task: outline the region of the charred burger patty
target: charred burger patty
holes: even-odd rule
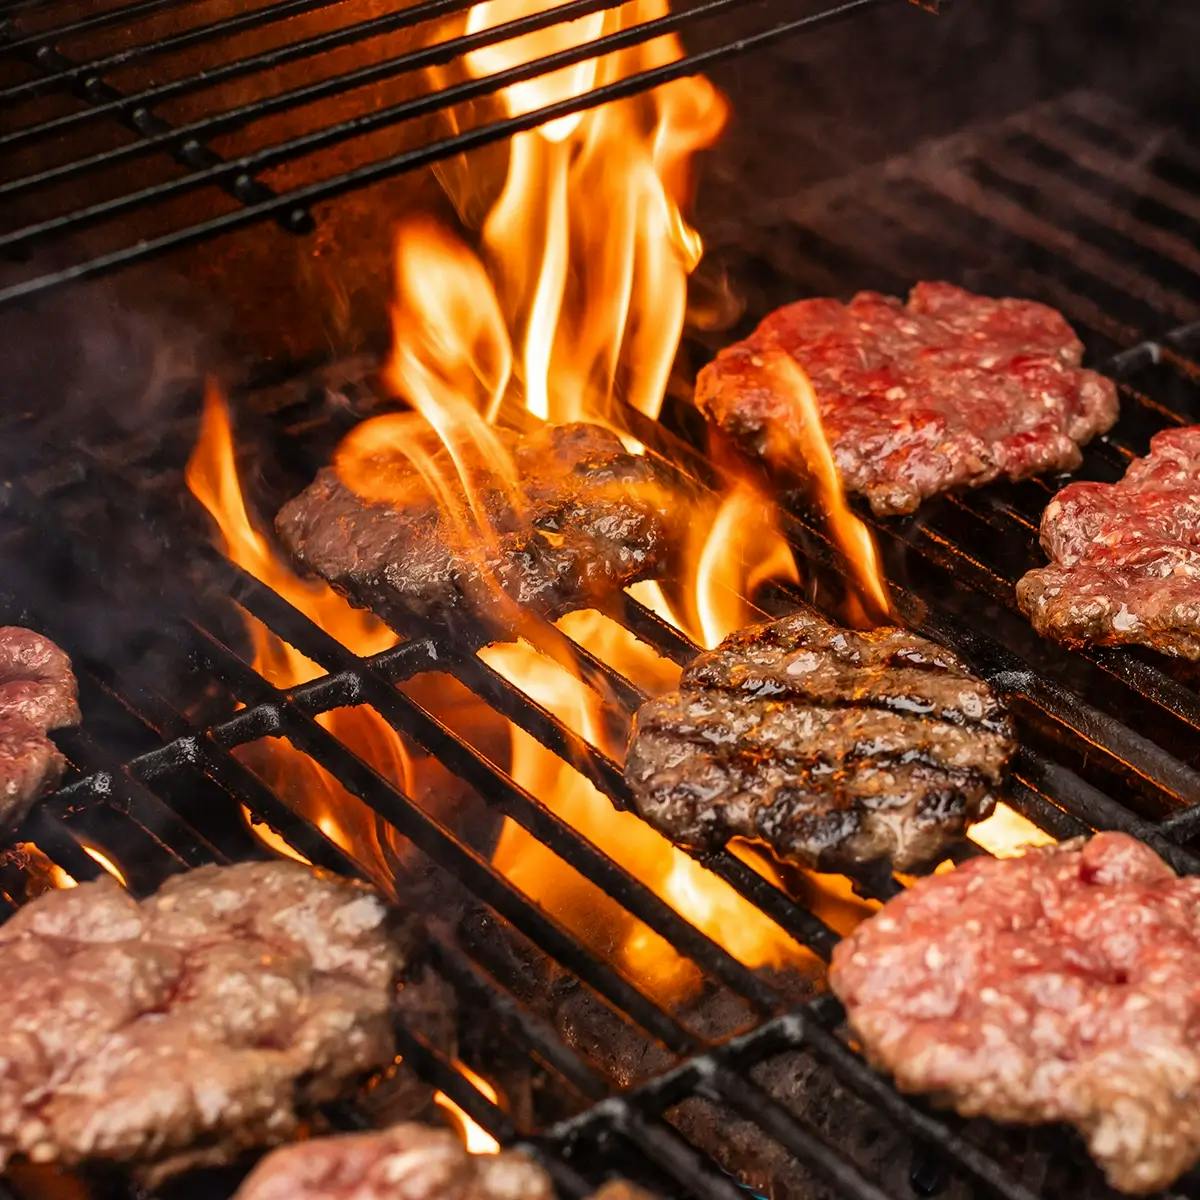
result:
[[[624,771],[642,817],[677,841],[694,847],[715,847],[738,835],[767,843],[780,855],[814,868],[835,869],[884,858],[903,869],[927,862],[974,821],[988,815],[1014,745],[1011,725],[997,698],[954,654],[895,627],[863,633],[839,628],[809,610],[734,633],[713,651],[701,654],[684,670],[678,691],[646,703],[638,712]]]

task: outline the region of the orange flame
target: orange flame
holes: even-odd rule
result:
[[[494,1154],[500,1151],[500,1143],[444,1093],[439,1091],[434,1095],[434,1103],[442,1110],[470,1153],[475,1154]],[[491,1083],[476,1073],[459,1060],[455,1060],[454,1067],[473,1083],[475,1087],[494,1103],[498,1102],[498,1093]]]
[[[795,419],[784,434],[776,436],[767,453],[773,461],[791,467],[811,480],[816,499],[824,511],[829,530],[852,572],[857,603],[850,615],[855,624],[874,625],[885,624],[892,609],[873,538],[863,522],[852,512],[845,498],[832,452],[822,426],[817,399],[807,373],[791,355],[779,350],[766,350],[761,357],[779,392],[795,398]]]
[[[300,579],[276,558],[266,538],[251,523],[237,475],[228,410],[219,388],[209,381],[198,441],[185,472],[188,487],[217,523],[225,555],[284,598],[354,652],[365,657],[395,645],[397,636],[377,619],[353,608],[324,583]],[[374,815],[311,759],[282,741],[272,739],[265,769],[273,788],[290,797],[338,844],[348,850],[365,850],[377,859],[381,854]],[[393,729],[372,708],[361,706],[327,712],[315,718],[343,743],[403,788],[410,783],[411,762],[405,747]],[[254,668],[281,690],[309,681],[322,673],[319,666],[247,615],[247,625],[254,647]],[[271,847],[297,858],[297,853],[261,823],[250,828]],[[262,757],[253,746],[243,753],[256,762]]]

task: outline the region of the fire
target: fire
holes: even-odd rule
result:
[[[102,869],[119,883],[123,887],[128,887],[128,880],[118,865],[107,855],[97,848],[86,843],[81,843],[81,847],[85,853],[100,865]]]
[[[763,353],[764,363],[779,389],[795,398],[795,418],[785,433],[776,436],[768,449],[770,459],[810,479],[816,499],[823,509],[829,529],[851,570],[856,590],[857,603],[851,616],[855,623],[868,626],[886,623],[890,612],[890,604],[874,541],[865,525],[848,506],[829,444],[823,430],[816,396],[807,374],[790,354],[777,350]]]
[[[500,1151],[500,1143],[494,1138],[446,1095],[439,1091],[434,1095],[434,1103],[442,1110],[470,1153],[475,1154],[494,1154]],[[455,1059],[454,1066],[461,1074],[465,1075],[478,1090],[494,1103],[498,1103],[498,1093],[491,1084],[460,1061]]]
[[[353,608],[324,583],[300,579],[277,559],[264,535],[251,523],[238,477],[227,405],[216,383],[208,382],[198,441],[185,472],[188,487],[217,523],[225,555],[283,597],[353,652],[366,657],[395,645],[397,636],[377,619]],[[291,797],[345,850],[367,849],[374,858],[380,855],[374,815],[312,760],[282,740],[271,740],[265,771],[278,792]],[[401,786],[409,784],[411,764],[405,747],[391,727],[368,705],[323,713],[315,719],[347,746]],[[309,681],[322,673],[319,666],[247,615],[247,629],[253,642],[255,668],[277,688],[284,689]],[[272,847],[296,858],[296,853],[262,824],[252,824],[251,829]],[[252,746],[248,754],[257,763],[260,756]]]
[[[972,827],[968,835],[972,841],[997,857],[1011,857],[1033,847],[1053,844],[1055,839],[1020,813],[1004,803],[998,803],[994,812],[990,817]]]

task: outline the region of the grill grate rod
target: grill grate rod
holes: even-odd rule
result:
[[[719,61],[895,0],[844,0],[831,8],[780,22],[763,30],[611,82],[582,95],[546,105],[527,113],[495,121],[365,164],[343,174],[262,199],[196,223],[113,250],[53,272],[0,288],[0,304],[10,303],[148,259],[275,216],[293,207],[305,208],[457,154],[486,146],[560,117],[582,112],[702,71]],[[453,92],[453,104],[492,93],[507,85],[678,31],[692,22],[734,10],[746,0],[707,0],[692,10],[668,15],[606,36],[584,46],[549,55],[522,66],[374,112],[238,158],[220,166],[196,172],[0,236],[0,248],[9,249],[208,184],[242,172],[252,172],[414,116],[441,109]]]

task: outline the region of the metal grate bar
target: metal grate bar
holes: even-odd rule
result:
[[[104,253],[54,272],[0,288],[0,304],[9,303],[194,244],[293,209],[304,208],[456,154],[488,145],[562,116],[581,112],[704,70],[722,60],[879,5],[888,0],[845,0],[829,9],[779,22],[769,28],[625,77],[580,96],[549,104],[527,113],[488,123],[356,168],[336,177],[309,184],[182,228]],[[693,9],[668,15],[601,38],[581,48],[569,49],[504,72],[401,105],[392,106],[201,171],[10,233],[0,239],[0,247],[10,248],[186,191],[302,155],[384,126],[472,98],[490,94],[507,85],[678,31],[692,21],[720,16],[746,0],[706,0]]]

